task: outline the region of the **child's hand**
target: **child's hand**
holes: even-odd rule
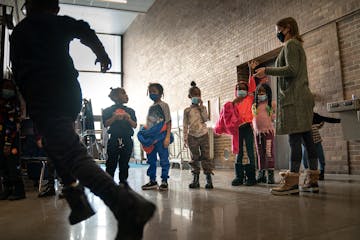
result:
[[[168,148],[168,147],[170,143],[170,138],[165,138],[163,144],[164,148]]]
[[[124,114],[117,114],[116,117],[117,120],[123,120],[124,118]]]
[[[252,60],[248,62],[248,67],[252,70],[254,70],[257,65],[258,67],[259,63],[259,62],[255,60]]]
[[[236,97],[233,101],[233,103],[234,105],[240,102],[243,98],[241,97]]]
[[[203,106],[203,102],[201,98],[199,100],[199,106]]]
[[[128,113],[124,113],[123,115],[123,119],[126,120],[130,120],[131,118],[129,114]]]

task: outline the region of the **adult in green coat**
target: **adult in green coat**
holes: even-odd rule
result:
[[[299,194],[299,173],[302,155],[301,144],[303,140],[309,154],[309,163],[310,169],[307,173],[304,184],[301,189],[304,191],[319,192],[317,181],[318,180],[317,161],[317,155],[311,132],[314,102],[313,96],[308,85],[308,76],[305,52],[302,45],[303,41],[299,33],[298,26],[294,18],[289,17],[280,20],[276,23],[277,37],[284,45],[279,55],[276,60],[274,67],[259,68],[256,72],[255,76],[262,77],[265,75],[277,76],[277,107],[278,105],[276,128],[277,134],[288,134],[291,153],[290,166],[290,170],[286,172],[279,172],[282,179],[280,186],[272,189],[271,194],[278,195]]]

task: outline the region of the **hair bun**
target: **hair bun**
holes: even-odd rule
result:
[[[192,87],[196,87],[196,85],[195,81],[192,81],[191,84]]]

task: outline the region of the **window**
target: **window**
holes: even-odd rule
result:
[[[112,68],[105,74],[100,72],[100,64],[95,65],[96,56],[91,49],[84,45],[78,40],[73,41],[70,46],[70,53],[73,59],[75,67],[79,72],[79,80],[82,90],[83,97],[92,101],[93,115],[101,115],[101,109],[106,108],[114,103],[109,99],[110,87],[119,87],[122,85],[121,53],[121,36],[117,35],[97,34],[104,46],[107,53],[112,61]]]

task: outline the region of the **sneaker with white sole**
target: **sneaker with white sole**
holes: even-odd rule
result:
[[[159,186],[159,190],[162,191],[167,191],[168,189],[168,183],[166,181],[162,181],[161,185]]]
[[[156,181],[151,181],[146,184],[142,186],[142,190],[150,190],[157,189],[158,187],[158,185]]]

